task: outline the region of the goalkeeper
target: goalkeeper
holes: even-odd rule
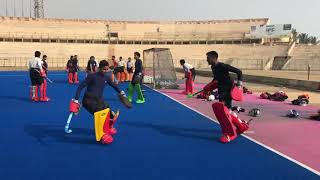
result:
[[[116,91],[121,95],[119,96],[125,96],[125,93],[118,88],[111,80],[112,79],[106,75],[109,70],[109,64],[106,60],[102,60],[99,64],[99,68],[98,72],[94,73],[88,75],[84,81],[80,83],[79,87],[77,89],[75,97],[70,104],[70,111],[74,113],[78,113],[80,107],[78,99],[79,99],[81,92],[83,88],[87,87],[82,101],[83,106],[90,114],[94,115],[96,138],[96,140],[101,142],[103,144],[110,144],[113,140],[112,135],[116,134],[116,130],[113,126],[115,122],[119,115],[119,109],[116,113],[112,111],[110,107],[104,100],[103,93],[106,82]]]
[[[194,82],[196,74],[195,73],[195,68],[190,64],[186,63],[184,59],[181,59],[180,62],[180,64],[183,68],[185,74],[184,78],[186,78],[185,87],[185,91],[183,93],[188,95],[189,94],[193,94],[194,92]]]
[[[232,104],[232,100],[231,91],[233,87],[233,82],[230,77],[229,72],[236,73],[238,79],[236,85],[241,87],[242,83],[242,71],[230,65],[218,62],[218,53],[215,51],[211,51],[206,54],[208,63],[211,67],[214,79],[204,87],[204,91],[210,91],[216,88],[218,89],[219,98],[219,102],[214,103],[212,106],[214,112],[217,119],[218,120],[222,130],[222,135],[219,140],[224,143],[227,143],[235,139],[236,137],[249,129],[248,123],[240,119],[238,115],[235,112],[231,111]]]
[[[233,86],[233,82],[230,77],[229,72],[232,72],[237,74],[237,80],[236,85],[238,86],[242,86],[242,71],[230,65],[222,63],[223,62],[218,62],[218,53],[215,51],[211,51],[206,54],[207,56],[207,61],[209,65],[211,65],[212,72],[214,77],[213,81],[206,85],[204,88],[205,91],[209,91],[215,89],[212,87],[217,86],[219,95],[219,101],[224,103],[225,106],[229,109],[231,109],[232,105],[232,100],[231,93],[230,93]]]

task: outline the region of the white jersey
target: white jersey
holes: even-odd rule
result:
[[[187,63],[186,62],[183,66],[184,72],[190,72],[190,70],[194,68],[193,66]]]
[[[128,60],[127,64],[127,68],[132,68],[133,66],[133,65],[132,61],[129,62]]]
[[[120,67],[124,67],[125,66],[125,62],[126,61],[122,60],[118,62],[118,66]]]
[[[99,63],[95,60],[94,60],[96,63],[96,67],[99,68]]]
[[[29,61],[29,69],[33,68],[37,68],[41,70],[42,72],[42,65],[43,63],[41,58],[36,57],[32,59]]]

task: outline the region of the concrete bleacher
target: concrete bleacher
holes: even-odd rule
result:
[[[269,19],[264,18],[260,19],[225,20],[207,21],[130,21],[86,20],[56,19],[38,19],[30,18],[8,17],[0,17],[0,36],[7,37],[29,37],[52,38],[59,38],[63,37],[89,39],[108,39],[108,32],[117,32],[119,40],[160,40],[196,40],[200,39],[207,40],[218,39],[216,40],[233,39],[244,39],[244,34],[250,32],[251,26],[262,25],[269,23]]]
[[[262,69],[266,62],[276,56],[284,55],[288,46],[282,45],[273,46],[253,45],[231,45],[223,44],[201,45],[129,45],[125,44],[121,45],[117,44],[80,44],[58,43],[45,43],[11,42],[0,42],[0,57],[8,58],[12,61],[18,58],[28,58],[32,57],[35,50],[38,50],[47,55],[49,60],[62,61],[60,66],[64,66],[67,59],[72,55],[77,54],[80,59],[80,65],[84,66],[90,56],[95,55],[98,60],[105,59],[110,59],[111,55],[121,56],[125,58],[133,57],[133,52],[137,51],[142,53],[146,49],[154,47],[159,48],[170,48],[175,66],[179,68],[179,60],[183,58],[192,64],[197,68],[207,68],[206,56],[206,52],[214,50],[218,52],[221,60],[237,67],[245,69]],[[58,66],[55,62],[52,66]],[[20,65],[24,65],[27,63],[23,63]]]
[[[79,44],[57,43],[37,43],[17,42],[11,43],[13,42],[0,42],[0,59],[6,60],[5,66],[8,66],[14,64],[17,66],[27,66],[27,60],[34,56],[34,51],[38,50],[42,52],[42,54],[46,54],[48,56],[49,66],[53,67],[64,67],[66,62],[71,55],[77,54],[80,59],[80,65],[84,66],[90,56],[94,55],[99,59],[107,59],[107,49],[104,45],[98,44]],[[0,66],[3,65],[0,61]],[[24,61],[19,60],[23,59]]]
[[[315,70],[319,71],[320,69],[320,46],[318,45],[300,45],[300,44],[295,46],[291,54],[290,53],[291,58],[288,62],[283,68],[282,70],[294,70],[305,71],[308,69],[308,65],[310,65],[311,69],[311,70]]]
[[[87,59],[92,55],[96,56],[98,60],[104,59],[108,59],[113,55],[126,57],[133,57],[133,52],[137,51],[141,52],[146,49],[155,48],[170,48],[173,58],[175,66],[179,67],[179,60],[183,58],[198,68],[208,68],[205,53],[214,50],[218,52],[222,61],[243,69],[264,69],[267,63],[276,56],[284,56],[288,48],[288,45],[278,45],[270,46],[248,43],[243,45],[241,41],[246,39],[245,34],[249,33],[252,26],[269,24],[269,19],[264,18],[258,19],[223,20],[201,21],[124,21],[61,19],[42,19],[7,17],[0,17],[0,58],[7,59],[7,64],[12,64],[24,66],[26,63],[19,59],[27,59],[33,56],[34,50],[39,50],[44,54],[48,55],[49,65],[59,67],[65,66],[65,62],[71,55],[78,54],[81,66],[85,66]],[[91,41],[87,43],[86,41],[78,42],[73,39],[88,40],[94,40],[96,39],[109,40],[104,43]],[[108,33],[114,33],[115,31],[119,36],[108,39]],[[65,39],[62,41],[43,41],[43,39]],[[24,38],[28,38],[25,40],[11,41],[11,39]],[[160,44],[161,41],[171,41],[171,44],[168,43]],[[132,43],[118,43],[121,41],[132,41]],[[152,41],[158,41],[154,44],[151,44]],[[212,44],[208,42],[215,40]],[[34,41],[31,39],[41,39]],[[238,42],[233,44],[233,40]],[[223,42],[229,40],[229,42]]]
[[[38,37],[36,36],[43,37],[51,37],[66,36],[101,37],[105,37],[106,33],[104,29],[105,27],[104,23],[91,23],[76,21],[62,21],[64,20],[59,21],[54,19],[50,20],[35,19],[29,18],[3,18],[0,24],[0,34],[3,35],[31,37],[31,36]]]

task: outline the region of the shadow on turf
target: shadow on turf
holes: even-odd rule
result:
[[[95,142],[95,139],[93,130],[89,129],[79,128],[72,128],[73,132],[70,134],[66,134],[64,131],[64,127],[62,126],[50,125],[30,124],[26,124],[24,127],[24,131],[29,135],[36,139],[40,145],[46,146],[48,145],[47,140],[52,138],[59,142],[67,143],[86,144],[93,144],[97,145],[98,143]]]
[[[0,96],[0,99],[2,99],[15,100],[27,102],[31,102],[29,98],[30,97],[24,97],[10,96]]]
[[[184,91],[180,89],[179,89],[175,91],[161,90],[162,93],[171,94],[175,94],[185,96],[187,97],[188,96],[182,93]]]
[[[79,85],[79,83],[77,84],[69,84],[67,79],[65,80],[53,80],[52,79],[53,83],[59,84],[63,84],[70,85],[71,86],[72,85],[76,85],[74,86]]]
[[[134,127],[141,128],[149,128],[154,129],[158,131],[162,134],[164,134],[168,136],[177,136],[189,138],[206,140],[211,141],[217,141],[218,138],[221,134],[220,130],[216,129],[205,129],[187,128],[175,127],[171,126],[161,125],[156,125],[151,123],[139,122],[124,122],[120,124],[122,124]]]

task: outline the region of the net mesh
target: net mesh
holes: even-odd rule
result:
[[[143,59],[145,76],[149,76],[153,78],[153,82],[154,88],[176,89],[178,88],[178,86],[176,82],[177,80],[172,57],[170,50],[166,48],[154,48],[150,49],[144,50],[143,55]]]

